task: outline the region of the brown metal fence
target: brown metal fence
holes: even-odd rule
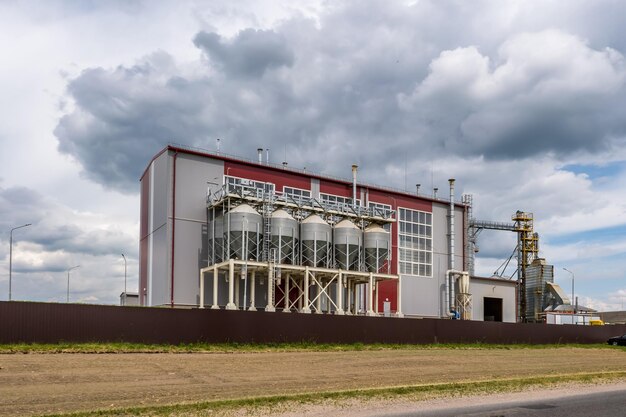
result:
[[[504,323],[429,319],[404,319],[377,317],[338,316],[213,310],[130,307],[91,305],[18,302],[0,302],[0,343],[118,342],[178,344],[200,342],[276,343],[283,342],[350,343],[468,343],[472,342],[549,344],[560,343],[603,343],[611,336],[626,333],[626,325],[604,326],[589,326]]]

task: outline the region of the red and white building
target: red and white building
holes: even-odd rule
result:
[[[349,314],[369,313],[427,317],[452,317],[455,311],[466,312],[465,318],[515,321],[515,282],[502,280],[468,279],[461,273],[468,270],[465,248],[467,216],[467,205],[450,199],[454,183],[445,197],[413,193],[314,173],[261,161],[252,161],[213,152],[170,145],[157,154],[149,163],[141,178],[140,271],[140,304],[146,306],[197,307],[227,308]],[[273,209],[288,213],[302,228],[303,218],[314,215],[320,217],[335,231],[340,221],[347,219],[364,233],[371,227],[388,231],[389,249],[386,260],[374,270],[366,268],[363,247],[359,255],[359,267],[349,268],[336,261],[336,242],[331,248],[328,265],[303,265],[301,257],[295,256],[290,265],[276,265],[270,261],[267,249],[271,214],[263,211],[269,201]],[[251,207],[262,219],[256,255],[239,256],[229,263],[233,255],[215,256],[214,237],[231,236],[227,228],[216,233],[216,221],[223,222],[234,207],[241,204]],[[244,228],[251,227],[255,220],[244,220]]]

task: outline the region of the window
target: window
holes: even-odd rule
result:
[[[321,202],[332,206],[341,207],[345,206],[350,207],[352,206],[352,198],[320,193],[320,198]],[[360,207],[360,200],[357,199],[356,203]]]
[[[227,191],[241,194],[245,193],[250,194],[251,192],[255,193],[260,190],[267,193],[274,193],[274,184],[262,182],[241,178],[229,176],[225,176],[224,179],[227,186]]]
[[[404,274],[430,277],[432,274],[432,214],[430,213],[407,209],[399,208],[399,259],[400,273]]]
[[[283,189],[283,195],[288,196],[290,196],[297,200],[308,199],[312,198],[311,197],[311,191],[307,190],[284,186]]]
[[[372,211],[374,216],[385,217],[390,217],[392,213],[392,210],[391,205],[384,204],[382,203],[373,202],[369,201],[368,206]]]

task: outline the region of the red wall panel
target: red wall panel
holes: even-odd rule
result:
[[[282,191],[284,186],[286,186],[308,190],[311,190],[311,181],[309,177],[278,169],[274,169],[266,167],[250,165],[228,161],[224,161],[224,174],[232,176],[254,180],[258,181],[274,183],[277,191]]]
[[[343,183],[326,180],[320,180],[320,192],[326,194],[330,194],[345,197],[352,197],[352,185]],[[358,199],[361,191],[357,188],[357,199]]]

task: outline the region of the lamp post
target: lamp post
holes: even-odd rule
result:
[[[12,228],[10,231],[10,255],[9,264],[10,262],[9,269],[9,301],[13,300],[12,299],[12,241],[12,237],[13,231],[22,228],[29,226],[31,226],[31,224],[25,224],[20,226]]]
[[[80,267],[80,265],[75,265],[77,266],[72,267],[67,270],[67,290],[66,303],[69,303],[69,298],[70,280],[70,271],[72,270]]]
[[[569,273],[570,273],[572,278],[572,295],[571,304],[574,310],[574,285],[575,281],[574,280],[575,278],[574,273],[566,268],[564,268],[562,269]]]
[[[124,254],[122,252],[121,256],[123,257],[124,261],[124,268],[125,266],[124,273],[125,282],[124,287],[124,293],[126,298],[127,286],[127,260]]]

